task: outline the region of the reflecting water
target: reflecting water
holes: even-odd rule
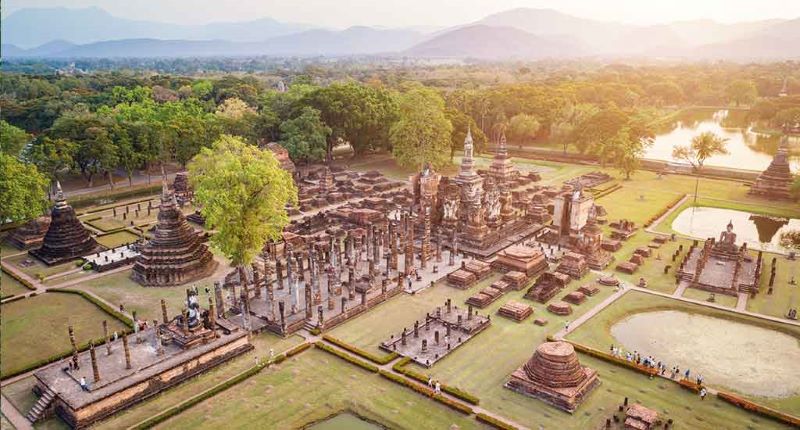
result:
[[[760,134],[752,131],[751,125],[747,120],[745,111],[711,110],[690,110],[682,113],[679,118],[669,129],[657,134],[653,145],[647,149],[645,158],[670,161],[674,161],[671,156],[673,148],[677,145],[689,145],[692,138],[703,132],[710,131],[728,139],[727,148],[730,154],[711,157],[706,161],[706,165],[741,169],[758,170],[763,170],[770,164],[780,142],[780,137]],[[796,172],[800,170],[800,156],[793,154],[790,158],[792,170]],[[790,144],[791,148],[800,148],[800,138],[790,137]]]
[[[683,234],[700,239],[711,237],[718,238],[720,233],[725,229],[728,221],[732,221],[737,238],[737,245],[747,242],[748,248],[769,251],[789,251],[779,245],[780,235],[783,231],[800,229],[800,220],[768,217],[735,210],[705,207],[691,207],[683,210],[675,219],[672,224],[672,229]]]
[[[344,412],[306,428],[312,430],[382,430],[383,427],[363,419],[356,415],[348,412]]]
[[[644,356],[652,355],[655,359],[667,363],[667,369],[677,364],[683,373],[687,368],[691,370],[690,378],[702,373],[706,383],[712,386],[725,386],[749,395],[772,397],[788,397],[800,393],[800,345],[797,338],[772,330],[724,319],[677,311],[657,311],[635,314],[611,326],[611,335],[628,351],[637,351]]]

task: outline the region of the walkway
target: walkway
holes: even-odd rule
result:
[[[0,409],[2,413],[14,427],[17,430],[33,430],[33,426],[3,394],[0,398]]]

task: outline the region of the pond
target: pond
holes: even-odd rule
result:
[[[747,111],[709,110],[697,109],[683,112],[670,129],[656,135],[653,145],[646,150],[645,158],[668,161],[675,161],[671,156],[673,148],[677,145],[689,145],[692,138],[702,132],[711,131],[728,139],[727,148],[730,154],[713,156],[704,163],[709,166],[713,166],[762,171],[768,167],[774,155],[777,151],[780,140],[779,136],[772,136],[756,133],[746,118]],[[790,163],[794,172],[800,171],[800,157],[795,149],[790,158]],[[800,138],[792,137],[790,141],[790,147],[795,148],[800,147]]]
[[[780,332],[729,320],[679,311],[656,311],[635,314],[611,326],[611,335],[626,351],[636,351],[645,356],[652,355],[655,359],[667,363],[668,369],[677,364],[683,373],[688,367],[693,375],[702,374],[706,383],[712,386],[724,386],[748,395],[781,398],[800,394],[800,343],[797,338]]]
[[[363,419],[355,414],[348,412],[344,412],[307,427],[308,430],[381,430],[384,428],[379,425]]]
[[[728,221],[732,221],[737,238],[736,244],[747,242],[748,248],[774,252],[784,252],[789,251],[780,245],[780,234],[786,231],[800,229],[800,219],[792,219],[769,217],[736,210],[706,207],[690,207],[683,210],[674,220],[671,229],[682,234],[704,240],[709,237],[719,238],[719,234],[725,229]]]

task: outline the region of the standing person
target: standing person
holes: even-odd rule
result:
[[[565,331],[569,331],[569,325],[570,323],[568,319],[566,322],[565,320]]]
[[[80,380],[79,384],[83,391],[89,391],[89,388],[86,382],[85,377],[81,377]]]
[[[707,391],[705,387],[701,388],[699,395],[700,394],[701,401],[702,399],[703,401],[707,394]]]
[[[689,379],[690,377],[690,370],[691,369],[687,368],[684,375],[685,379]]]
[[[441,394],[441,385],[439,381],[437,381],[435,385],[435,390],[436,394]]]

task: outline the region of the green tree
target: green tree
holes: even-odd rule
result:
[[[189,177],[195,192],[195,198],[200,205],[208,226],[217,231],[211,238],[212,244],[231,260],[231,264],[242,271],[244,266],[251,263],[267,241],[279,239],[289,220],[286,204],[297,204],[297,190],[289,173],[282,168],[272,152],[246,143],[239,137],[223,135],[208,148],[203,148],[189,164]]]
[[[514,116],[509,120],[508,129],[508,134],[513,140],[517,141],[520,147],[524,144],[535,138],[541,126],[538,120],[533,115],[523,114],[522,113]]]
[[[226,134],[237,135],[243,137],[253,143],[256,143],[257,136],[255,134],[255,126],[257,115],[256,110],[249,106],[247,103],[240,99],[234,97],[226,99],[217,107],[216,114]]]
[[[321,161],[326,157],[327,139],[331,133],[331,129],[321,120],[319,111],[309,106],[302,108],[300,115],[295,118],[285,121],[280,125],[281,137],[280,144],[287,149],[291,158],[296,161]]]
[[[486,136],[478,126],[473,118],[456,109],[450,108],[445,111],[447,119],[451,122],[453,130],[451,134],[450,161],[452,162],[456,151],[463,149],[464,141],[466,137],[467,130],[470,129],[473,137],[474,147],[474,151],[477,153],[484,151],[488,140]]]
[[[51,185],[57,181],[59,173],[66,171],[73,165],[73,157],[76,147],[74,143],[66,139],[54,139],[44,136],[35,140],[25,153],[25,159],[36,166],[38,170],[49,178]]]
[[[420,86],[415,86],[401,95],[399,101],[399,119],[390,129],[389,140],[392,146],[393,155],[400,165],[408,168],[421,169],[426,162],[436,169],[446,166],[449,162],[449,155],[451,148],[452,125],[445,115],[444,110],[444,102],[440,95],[431,89]]]
[[[46,191],[48,184],[48,179],[38,171],[34,165],[21,162],[14,156],[0,152],[0,202],[0,221],[5,222],[18,222],[27,220],[43,214],[47,208]]]
[[[30,141],[31,136],[23,130],[10,124],[4,120],[0,120],[0,152],[15,156],[19,155],[24,147]]]
[[[726,88],[726,94],[729,100],[734,102],[738,106],[741,104],[751,104],[756,100],[758,93],[756,86],[751,80],[735,80]]]
[[[792,125],[800,123],[800,107],[795,107],[791,108],[783,109],[776,113],[774,121],[776,125],[781,126],[788,125]]]
[[[699,178],[706,160],[715,155],[723,155],[728,153],[726,147],[727,139],[710,132],[704,132],[692,138],[691,144],[687,146],[683,145],[676,145],[672,150],[672,158],[688,162],[692,167],[696,175],[696,183],[694,197],[694,203],[696,204],[698,196]]]
[[[612,149],[614,166],[625,175],[625,179],[629,180],[632,174],[636,172],[640,166],[641,159],[644,155],[646,147],[652,144],[652,140],[643,139],[639,136],[629,127],[625,125],[610,141],[610,146]]]

